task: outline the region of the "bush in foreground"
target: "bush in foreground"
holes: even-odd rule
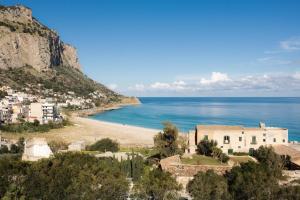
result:
[[[118,142],[112,140],[108,138],[104,138],[89,146],[87,149],[91,151],[97,151],[104,152],[108,151],[115,152],[119,151],[119,146]]]
[[[152,170],[146,170],[141,179],[134,187],[134,199],[142,200],[147,199],[160,200],[164,199],[168,199],[171,197],[177,197],[178,195],[178,191],[182,188],[171,175],[170,173],[161,171],[160,169],[154,169]]]
[[[100,159],[87,154],[75,153],[67,153],[63,154],[56,154],[55,158],[45,159],[35,162],[29,163],[14,159],[10,157],[0,157],[0,199],[45,199],[49,200],[66,199],[79,200],[83,199],[120,200],[125,199],[129,189],[128,181],[126,179],[126,175],[120,170],[121,168],[120,162],[115,159]]]
[[[230,199],[230,195],[228,191],[228,188],[226,179],[222,176],[218,175],[211,170],[206,171],[208,172],[200,172],[194,176],[194,179],[189,182],[187,186],[187,190],[194,199],[201,200],[207,200],[211,199],[216,200],[223,200]]]

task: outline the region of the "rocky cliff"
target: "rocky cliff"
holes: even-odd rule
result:
[[[80,66],[76,51],[74,47],[61,41],[58,34],[53,30],[50,29],[42,24],[32,16],[32,12],[30,9],[23,6],[14,6],[8,7],[0,6],[0,69],[17,68],[27,66],[31,66],[40,72],[56,66],[66,66],[80,69]]]

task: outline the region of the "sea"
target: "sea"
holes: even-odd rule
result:
[[[127,106],[119,109],[97,114],[89,117],[98,120],[150,128],[160,129],[163,127],[162,122],[168,121],[174,123],[182,133],[194,129],[195,125],[202,124],[238,125],[248,127],[257,127],[260,122],[265,122],[267,126],[276,127],[280,127],[289,129],[289,141],[300,141],[300,97],[140,97],[141,105]]]

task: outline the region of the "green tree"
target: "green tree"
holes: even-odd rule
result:
[[[68,149],[68,145],[63,141],[50,141],[48,144],[53,153],[56,153],[60,150],[66,150]]]
[[[182,188],[171,175],[170,173],[161,171],[160,169],[154,169],[152,170],[145,170],[145,172],[142,177],[140,181],[138,181],[134,187],[134,198],[141,200],[148,199],[157,200],[161,200],[168,196],[170,198],[171,194],[175,194]]]
[[[65,154],[56,154],[55,158],[42,160],[32,164],[24,181],[23,188],[24,188],[23,192],[27,199],[46,199],[50,200],[65,199],[79,199],[77,200],[86,199],[96,199],[109,200],[114,199],[119,200],[123,200],[127,194],[129,189],[129,186],[125,176],[120,169],[120,163],[115,159],[100,159],[93,156],[79,153],[67,153]]]
[[[29,164],[24,162],[21,162],[18,157],[9,155],[4,155],[6,156],[0,156],[0,199],[5,199],[4,197],[8,197],[6,196],[9,195],[9,199],[21,199],[22,195],[22,188],[23,190],[22,184],[28,168],[29,168]]]
[[[105,138],[100,140],[88,147],[88,150],[95,151],[99,151],[104,152],[108,151],[115,152],[119,151],[119,146],[118,142],[114,141],[109,138]]]
[[[0,154],[4,154],[9,153],[9,150],[7,146],[5,145],[1,145],[0,148]]]
[[[24,151],[25,142],[25,138],[24,137],[20,137],[18,140],[17,145],[19,149],[19,153],[23,153]]]
[[[204,140],[206,139],[202,140],[197,144],[197,147],[196,152],[201,155],[210,156],[212,156],[213,150],[216,149],[217,143],[216,141],[212,140]]]
[[[169,122],[164,122],[163,125],[164,125],[163,132],[159,132],[154,138],[154,143],[155,147],[159,153],[160,157],[162,158],[172,156],[177,154],[181,154],[183,153],[181,149],[178,146],[178,140],[177,142],[178,136],[178,130],[176,126]]]
[[[40,121],[36,119],[35,119],[33,123],[33,125],[37,127],[38,126],[40,125]]]
[[[10,153],[14,154],[19,153],[20,149],[19,148],[16,144],[12,144],[10,148]]]
[[[284,186],[280,187],[279,192],[274,195],[274,199],[291,200],[299,200],[300,198],[300,185],[287,185],[289,186]]]
[[[228,173],[226,175],[228,182],[229,190],[234,199],[239,200],[250,199],[263,200],[267,200],[272,199],[273,195],[278,191],[278,180],[274,176],[270,176],[267,172],[266,168],[261,164],[256,163],[252,162],[246,162],[248,163],[243,163],[239,166],[235,167]]]
[[[189,182],[187,186],[187,190],[192,197],[196,200],[223,200],[230,199],[230,195],[228,191],[228,188],[226,179],[222,176],[218,175],[211,170],[206,171],[208,172],[198,172],[190,182]]]
[[[267,172],[269,176],[274,176],[278,178],[282,177],[282,169],[284,168],[284,164],[282,159],[281,156],[275,153],[273,147],[269,147],[261,146],[256,150],[254,152],[254,157],[260,162],[262,166],[266,168],[266,172]]]

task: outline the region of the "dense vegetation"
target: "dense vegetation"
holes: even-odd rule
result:
[[[12,144],[10,147],[10,149],[5,145],[1,145],[0,148],[0,154],[18,154],[19,156],[23,153],[24,149],[24,143],[25,139],[23,137],[19,138],[19,139],[16,144]]]
[[[30,163],[21,161],[14,157],[8,156],[0,156],[0,198],[7,199],[44,199],[48,200],[65,199],[93,199],[112,200],[125,199],[129,195],[129,181],[125,178],[132,178],[136,186],[133,195],[141,198],[138,199],[152,199],[159,200],[164,196],[171,192],[177,191],[180,187],[169,173],[163,172],[159,169],[150,170],[150,166],[147,166],[142,158],[137,155],[132,155],[132,159],[128,159],[120,162],[113,158],[97,158],[88,154],[76,153],[67,153],[63,154],[56,154],[54,158],[41,160],[37,162]]]
[[[154,142],[156,150],[160,153],[159,154],[160,158],[163,158],[171,156],[178,154],[183,154],[183,149],[179,147],[178,142],[178,128],[173,124],[169,122],[166,122],[162,124],[164,125],[163,132],[159,132],[154,138]]]
[[[89,94],[97,91],[108,98],[98,99],[92,99],[96,102],[106,103],[119,101],[122,96],[113,92],[103,85],[94,81],[75,68],[62,66],[53,67],[52,69],[42,72],[36,71],[32,66],[26,66],[21,68],[11,68],[7,70],[0,69],[0,86],[9,86],[19,91],[25,91],[26,88],[29,88],[31,94],[39,94],[51,97],[51,93],[47,94],[43,93],[47,90],[51,90],[56,93],[65,94],[70,91],[70,92],[74,92],[75,96],[80,97],[90,97]]]
[[[291,185],[280,186],[278,181],[284,178],[282,175],[282,169],[284,169],[283,159],[273,151],[272,147],[265,147],[261,146],[254,154],[259,163],[256,163],[252,161],[244,163],[233,168],[223,176],[215,174],[213,171],[207,171],[206,173],[200,172],[194,176],[194,179],[189,182],[187,189],[193,198],[199,200],[204,200],[208,199],[215,200],[229,199],[242,200],[249,200],[253,199],[258,200],[281,199],[299,199],[300,195],[300,187],[299,183],[295,185]]]
[[[217,147],[217,142],[213,140],[208,140],[204,139],[199,142],[197,146],[196,152],[201,155],[210,156],[219,160],[224,163],[226,163],[229,159],[229,157],[225,154],[223,153],[221,149]]]
[[[21,121],[23,122],[18,123],[4,124],[0,125],[0,130],[5,132],[18,133],[38,132],[47,132],[53,129],[63,128],[64,126],[71,125],[71,123],[66,119],[64,119],[60,122],[54,122],[50,121],[49,123],[45,124],[39,124],[41,123],[37,120],[36,120],[33,122]]]
[[[97,151],[104,152],[108,151],[115,152],[119,151],[119,144],[115,141],[112,140],[108,138],[103,138],[105,139],[102,139],[91,145],[87,147],[88,150],[93,151]]]

